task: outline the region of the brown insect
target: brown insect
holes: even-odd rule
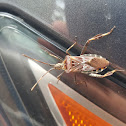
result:
[[[88,40],[87,41],[83,47],[81,52],[80,56],[71,56],[69,52],[68,52],[72,47],[76,45],[77,42],[75,40],[75,43],[69,47],[66,51],[66,55],[67,54],[65,58],[61,63],[53,64],[46,63],[35,59],[28,56],[24,54],[22,55],[33,60],[41,63],[46,64],[53,67],[54,68],[49,69],[45,74],[40,77],[40,78],[34,85],[31,89],[31,91],[35,88],[38,83],[46,74],[55,69],[62,70],[60,69],[65,70],[62,73],[57,76],[57,79],[60,80],[60,76],[65,72],[67,73],[74,72],[78,72],[82,73],[87,74],[92,77],[101,78],[108,77],[106,76],[111,76],[114,72],[119,71],[124,71],[122,70],[118,70],[116,69],[108,72],[103,75],[99,74],[97,73],[99,73],[106,69],[110,62],[101,56],[96,54],[84,54],[86,50],[88,45],[92,40],[96,40],[101,38],[112,33],[112,32],[115,27],[115,25],[109,32],[102,34],[97,34],[97,35],[93,37]],[[52,54],[50,55],[53,56],[56,58],[61,60],[60,58]]]

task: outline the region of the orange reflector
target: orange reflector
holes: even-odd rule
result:
[[[52,85],[50,84],[48,85],[54,99],[58,107],[61,114],[67,125],[68,126],[113,126],[111,125],[100,118],[82,106],[75,101],[71,98]]]

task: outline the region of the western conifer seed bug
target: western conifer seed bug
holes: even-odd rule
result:
[[[60,70],[65,70],[62,73],[57,76],[57,79],[60,80],[60,76],[63,75],[64,72],[68,73],[73,72],[77,72],[87,74],[92,77],[101,78],[108,77],[106,76],[111,76],[114,72],[118,71],[122,71],[124,70],[120,70],[116,69],[108,72],[103,75],[99,74],[101,72],[106,69],[110,62],[101,56],[96,54],[84,54],[86,51],[88,45],[91,41],[99,39],[107,35],[111,34],[115,27],[115,25],[109,32],[102,34],[98,34],[91,38],[87,40],[87,41],[83,47],[81,52],[80,56],[71,56],[69,52],[68,52],[72,47],[76,45],[77,42],[75,40],[75,43],[69,47],[66,51],[66,55],[67,54],[65,58],[61,63],[53,64],[46,63],[30,57],[24,54],[22,55],[33,60],[41,63],[46,64],[53,67],[54,68],[49,69],[45,74],[40,77],[40,78],[34,85],[31,89],[31,92],[34,89],[39,82],[46,74],[55,69]],[[52,54],[50,55],[53,56],[56,58],[61,60],[60,58]]]

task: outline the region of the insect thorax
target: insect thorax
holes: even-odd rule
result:
[[[108,61],[104,58],[101,56],[94,54],[83,54],[85,55],[75,56],[68,56],[68,55],[66,56],[64,62],[65,60],[64,64],[65,70],[67,73],[72,72],[79,72],[87,74],[92,73],[98,73],[104,70],[108,64]],[[99,59],[100,62],[102,62],[102,58],[106,63],[107,64],[101,63],[100,67],[101,65],[102,67],[102,69],[95,65],[97,64],[95,64],[96,60],[95,63],[93,60],[95,59]],[[91,62],[92,60],[93,62]],[[98,64],[100,64],[99,62]]]

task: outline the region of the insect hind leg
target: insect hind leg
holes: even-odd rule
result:
[[[91,38],[87,40],[87,41],[83,47],[80,55],[82,55],[86,52],[87,48],[87,47],[92,40],[96,40],[101,38],[112,33],[112,32],[115,28],[115,25],[109,32],[101,34],[98,34]]]
[[[89,76],[99,78],[103,78],[109,76],[110,76],[114,73],[118,71],[123,71],[125,70],[120,70],[117,69],[110,71],[104,74],[105,75],[91,73],[90,72]]]

